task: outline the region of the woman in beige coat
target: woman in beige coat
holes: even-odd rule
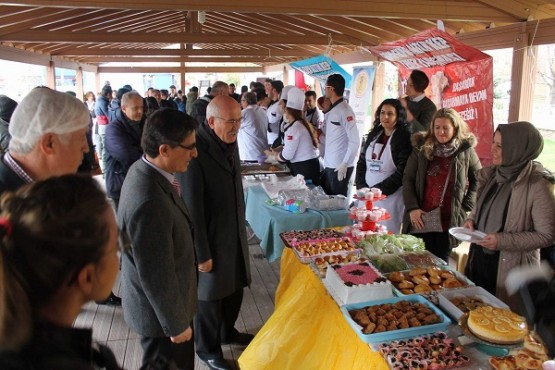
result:
[[[467,270],[468,277],[478,285],[483,287],[507,303],[514,308],[514,304],[508,296],[505,287],[505,280],[510,270],[521,265],[540,264],[540,248],[552,245],[555,239],[555,198],[553,192],[553,176],[545,171],[541,164],[533,161],[543,150],[543,140],[538,130],[529,122],[515,122],[498,126],[492,146],[493,166],[482,169],[479,175],[478,198],[475,208],[465,223],[465,227],[482,231],[488,235],[480,241],[471,245]]]

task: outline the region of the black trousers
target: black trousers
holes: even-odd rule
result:
[[[173,362],[180,370],[192,370],[195,368],[194,363],[195,358],[194,343],[193,338],[186,342],[178,344],[172,343],[169,337],[141,337],[141,345],[143,349],[143,367],[147,364],[157,364],[164,360],[169,364]]]
[[[292,163],[287,161],[287,164],[290,169],[293,176],[300,174],[304,176],[305,180],[311,180],[314,185],[316,186],[320,185],[320,166],[318,158],[315,158],[304,161]]]
[[[325,192],[329,195],[337,195],[341,194],[348,197],[349,184],[354,169],[354,167],[348,167],[346,177],[340,182],[337,177],[337,173],[334,168],[328,168],[326,167],[322,173],[321,181],[321,185]]]
[[[194,319],[195,341],[196,351],[199,357],[205,361],[210,359],[223,358],[223,353],[221,347],[222,342],[226,342],[232,339],[238,332],[234,326],[239,314],[243,297],[243,287],[232,294],[220,300],[205,301],[199,300],[197,307],[197,313]]]
[[[430,251],[432,253],[438,257],[449,263],[449,258],[451,251],[449,234],[446,230],[445,232],[436,232],[413,234],[413,235],[424,240],[426,250]]]

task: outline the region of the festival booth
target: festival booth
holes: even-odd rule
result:
[[[528,326],[525,318],[511,311],[507,305],[426,250],[423,241],[411,235],[391,235],[381,223],[388,219],[388,211],[378,205],[387,197],[378,189],[358,189],[354,197],[365,205],[348,209],[353,226],[308,230],[292,230],[279,233],[285,247],[281,259],[280,283],[276,292],[274,312],[238,360],[241,370],[296,369],[500,369],[511,368],[540,369],[548,358],[547,351]],[[425,69],[434,82],[436,104],[461,109],[476,134],[487,143],[492,134],[491,109],[491,59],[460,44],[444,33],[434,30],[381,50],[382,54],[405,68],[402,73],[406,77],[411,68]],[[483,145],[481,154],[483,162],[490,159]],[[464,241],[467,236],[453,233],[454,237]]]

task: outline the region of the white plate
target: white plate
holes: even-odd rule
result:
[[[476,231],[471,231],[470,229],[462,227],[455,227],[449,229],[449,233],[454,237],[459,240],[464,241],[475,243],[481,241],[487,234],[483,232],[475,230]]]

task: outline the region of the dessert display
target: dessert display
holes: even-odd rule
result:
[[[280,235],[284,241],[289,247],[299,242],[312,241],[326,240],[331,239],[340,239],[343,235],[337,231],[332,229],[317,229],[315,230],[306,231],[298,230],[294,230],[281,233]]]
[[[493,307],[491,306],[483,306],[469,312],[467,324],[468,328],[473,335],[484,341],[496,344],[514,344],[522,342],[528,331],[526,322],[524,318],[507,309]]]
[[[327,270],[325,278],[325,284],[329,292],[333,296],[343,304],[349,304],[381,299],[389,298],[393,296],[391,284],[383,277],[379,273],[376,269],[367,262],[359,262],[361,263],[338,264],[331,265]]]
[[[464,313],[466,313],[479,307],[486,306],[484,305],[488,305],[482,301],[479,297],[470,297],[461,296],[450,299],[450,302],[454,304],[458,309]]]
[[[438,315],[429,307],[425,304],[420,302],[412,302],[408,300],[402,300],[391,304],[387,303],[372,306],[368,306],[357,309],[349,310],[349,314],[354,321],[362,328],[362,333],[367,334],[378,333],[395,330],[434,324],[442,322],[442,318]]]
[[[478,286],[468,286],[470,287],[452,290],[445,290],[438,293],[439,305],[443,310],[456,320],[459,320],[465,313],[482,306],[490,306],[502,308],[508,308],[508,306],[483,288]]]
[[[543,344],[535,338],[532,334],[527,334],[524,339],[524,348],[511,351],[508,356],[496,357],[492,357],[489,361],[493,368],[497,370],[513,369],[540,370],[542,369],[542,364],[549,359]]]
[[[357,243],[359,247],[364,249],[365,254],[369,256],[387,254],[399,254],[405,252],[425,251],[425,246],[422,239],[406,234],[391,235],[385,234],[380,235],[375,235],[366,237]],[[436,263],[432,263],[427,265],[432,265]]]
[[[342,254],[335,254],[327,255],[320,257],[316,257],[313,262],[315,269],[320,277],[325,277],[328,266],[336,264],[357,263],[366,262],[369,260],[365,257],[360,257],[358,253],[350,252],[344,255]]]
[[[458,278],[455,272],[435,266],[431,266],[427,268],[420,267],[405,271],[398,271],[388,274],[387,277],[399,291],[403,294],[426,293],[430,293],[444,289],[460,288],[468,285],[466,282]]]
[[[370,262],[383,273],[390,273],[390,272],[407,270],[411,268],[433,266],[444,266],[445,262],[428,251],[406,252],[395,254],[373,254],[369,255]],[[367,252],[368,248],[365,249]]]
[[[356,246],[347,239],[338,239],[340,240],[322,241],[313,241],[301,242],[294,245],[293,248],[298,255],[301,260],[301,262],[306,263],[310,262],[310,257],[318,256],[325,254],[341,252],[348,252],[357,250]]]
[[[379,344],[378,350],[386,360],[392,369],[446,369],[464,366],[470,362],[469,357],[463,354],[464,350],[462,346],[455,344],[453,339],[443,332],[438,332],[433,334],[421,336],[404,340],[396,340],[386,344]]]

